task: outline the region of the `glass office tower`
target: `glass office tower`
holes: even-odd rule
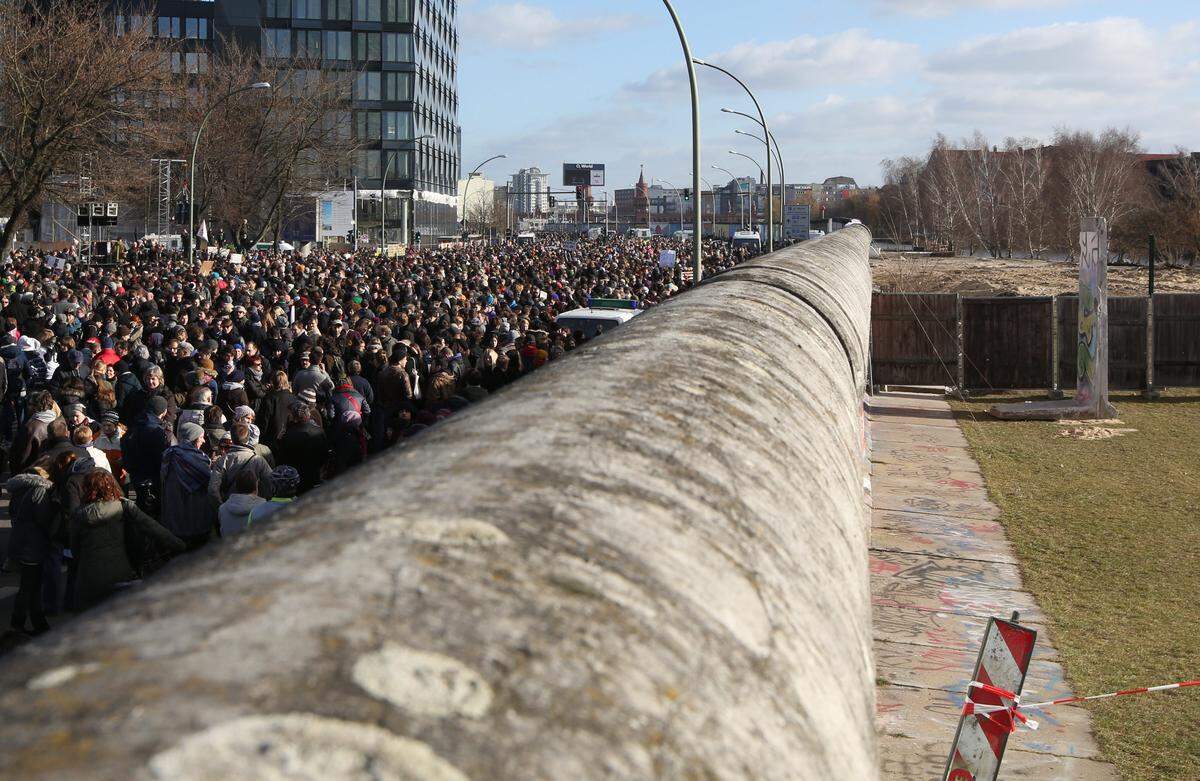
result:
[[[243,45],[260,46],[264,54],[281,58],[302,57],[321,60],[323,68],[354,72],[352,98],[346,116],[360,148],[346,188],[358,187],[358,232],[379,244],[383,203],[387,209],[388,244],[405,244],[420,234],[423,244],[457,233],[455,192],[460,170],[461,131],[458,122],[457,57],[459,43],[456,0],[217,0],[210,2],[187,0],[158,0],[158,26],[170,35],[178,26],[178,37],[198,39],[187,44],[201,53],[220,36],[236,37]]]

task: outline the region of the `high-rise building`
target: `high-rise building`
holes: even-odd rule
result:
[[[461,152],[461,131],[458,121],[457,60],[458,49],[457,0],[221,0],[211,1],[158,0],[146,13],[157,13],[153,26],[158,37],[183,39],[183,48],[172,68],[179,73],[196,73],[205,69],[214,46],[225,37],[277,59],[298,57],[320,61],[322,69],[353,73],[353,87],[348,97],[346,120],[360,148],[346,190],[357,180],[359,233],[379,242],[382,190],[386,178],[388,242],[395,244],[408,242],[418,231],[425,242],[457,234],[457,191]]]
[[[550,210],[550,175],[542,172],[538,167],[526,168],[512,175],[511,193],[513,209],[518,216],[527,216],[543,214]]]

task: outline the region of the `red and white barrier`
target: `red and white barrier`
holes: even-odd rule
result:
[[[1021,718],[1012,706],[1016,704],[1026,676],[1036,640],[1036,631],[1011,622],[992,618],[989,622],[973,677],[974,684],[968,689],[967,699],[943,777],[943,781],[995,781],[1014,721]]]

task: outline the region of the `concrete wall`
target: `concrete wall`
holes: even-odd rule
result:
[[[263,529],[175,564],[151,582],[0,661],[0,745],[5,777],[202,779],[287,778],[520,779],[870,779],[875,777],[872,663],[860,416],[870,295],[867,229],[851,228],[723,275],[647,314],[318,492]]]

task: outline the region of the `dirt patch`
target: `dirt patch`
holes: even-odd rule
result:
[[[1057,433],[1060,438],[1068,438],[1083,441],[1091,441],[1106,440],[1137,432],[1137,429],[1125,428],[1113,428],[1098,426],[1076,426],[1062,429]]]
[[[920,255],[886,253],[883,257],[871,261],[874,282],[884,292],[938,292],[993,296],[1033,296],[1077,293],[1078,289],[1078,265],[1072,261],[964,258],[936,258]],[[1109,294],[1116,296],[1146,295],[1148,284],[1148,269],[1128,266],[1110,266],[1108,270]],[[1160,268],[1156,269],[1156,292],[1200,292],[1200,268]]]

